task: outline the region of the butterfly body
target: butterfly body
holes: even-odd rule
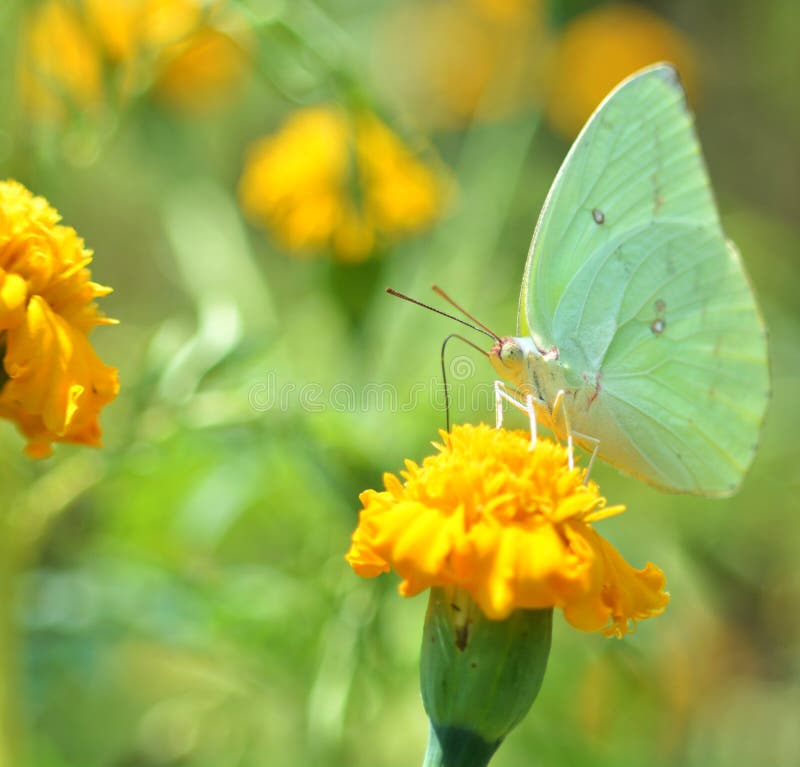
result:
[[[520,296],[517,335],[498,342],[490,355],[494,368],[522,394],[532,393],[541,421],[563,437],[567,421],[575,438],[611,464],[662,489],[708,495],[728,495],[736,489],[753,459],[769,391],[765,327],[736,249],[722,230],[692,120],[677,74],[670,65],[656,65],[629,78],[614,90],[592,116],[568,154],[547,197],[530,248]],[[558,394],[567,418],[552,415]]]

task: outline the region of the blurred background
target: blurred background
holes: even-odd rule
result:
[[[425,598],[400,599],[394,574],[363,582],[342,560],[360,509],[356,495],[410,458],[422,459],[444,420],[438,353],[453,323],[384,295],[388,285],[441,306],[429,288],[438,283],[502,336],[515,330],[516,302],[529,240],[548,186],[581,124],[614,83],[646,64],[666,59],[677,63],[689,94],[726,231],[739,245],[770,329],[773,394],[756,463],[738,496],[722,501],[664,495],[601,465],[595,475],[609,500],[629,508],[600,529],[633,565],[653,561],[665,570],[672,601],[666,612],[621,641],[574,631],[558,615],[548,674],[535,708],[495,756],[496,766],[793,765],[800,763],[800,517],[798,510],[800,219],[799,5],[791,0],[714,4],[679,0],[617,4],[579,0],[4,0],[0,6],[0,169],[50,201],[95,251],[93,278],[116,289],[101,308],[122,322],[91,337],[105,362],[120,367],[121,394],[103,413],[104,449],[57,446],[54,458],[31,462],[12,423],[0,425],[0,765],[12,767],[397,767],[421,762],[428,730],[418,693],[417,665]],[[492,370],[481,354],[453,344],[449,349],[454,421],[492,420]]]

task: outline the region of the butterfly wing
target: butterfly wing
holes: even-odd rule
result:
[[[722,231],[689,109],[675,69],[662,63],[642,71],[620,84],[597,109],[573,145],[553,184],[534,233],[523,280],[518,318],[519,333],[529,333],[543,350],[556,346],[567,389],[591,388],[591,396],[574,398],[573,428],[600,440],[599,455],[624,471],[667,489],[713,495],[729,494],[738,486],[754,455],[769,388],[765,330],[738,253]]]

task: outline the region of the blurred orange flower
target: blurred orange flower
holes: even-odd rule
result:
[[[694,58],[690,42],[670,23],[647,9],[631,4],[612,4],[593,9],[574,19],[565,29],[556,49],[549,76],[550,92],[545,111],[550,122],[565,138],[572,139],[608,92],[625,77],[650,64],[660,61],[670,61],[676,65],[691,97],[694,84]]]
[[[328,248],[342,261],[359,261],[369,256],[377,244],[388,242],[426,227],[440,214],[444,203],[445,187],[443,179],[424,163],[377,117],[369,113],[350,115],[333,106],[318,106],[297,111],[290,116],[277,133],[261,138],[249,150],[239,187],[239,195],[244,212],[254,221],[271,230],[286,248],[293,251],[306,252]]]
[[[117,370],[102,364],[87,337],[94,326],[115,323],[100,313],[94,301],[112,290],[93,282],[87,266],[92,260],[92,253],[73,229],[59,224],[60,216],[43,198],[34,196],[20,184],[11,180],[0,183],[0,347],[3,357],[3,368],[0,372],[0,416],[15,421],[29,440],[25,451],[32,457],[49,456],[53,441],[77,443],[98,446],[100,442],[99,410],[116,397],[118,389]]]
[[[549,41],[542,0],[417,0],[401,4],[387,15],[377,34],[374,57],[379,81],[387,85],[387,95],[398,99],[424,124],[444,128],[458,127],[474,119],[498,119],[539,101]]]
[[[123,101],[140,92],[150,89],[168,105],[194,111],[213,108],[231,97],[248,69],[250,40],[243,19],[226,0],[208,3],[194,0],[47,0],[43,4],[31,6],[25,13],[20,51],[20,82],[24,103],[35,116],[63,119],[71,110],[85,110],[88,106],[100,104],[106,96],[112,102]]]

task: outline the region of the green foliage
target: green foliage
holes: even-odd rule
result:
[[[438,353],[445,335],[461,328],[383,295],[387,284],[427,301],[429,285],[438,283],[501,335],[514,330],[518,289],[533,223],[567,145],[550,132],[535,103],[499,119],[432,131],[432,141],[457,186],[447,212],[431,230],[388,247],[375,259],[356,266],[293,255],[243,220],[235,198],[246,146],[300,106],[323,101],[367,104],[404,137],[425,117],[405,113],[369,67],[382,17],[403,2],[252,2],[235,3],[253,23],[254,65],[240,94],[223,108],[200,115],[173,112],[146,90],[95,118],[30,126],[15,90],[14,14],[28,4],[10,3],[0,11],[0,160],[6,172],[49,200],[95,251],[94,278],[116,289],[103,308],[122,323],[91,336],[104,360],[120,368],[121,394],[103,414],[103,451],[58,445],[55,458],[31,464],[11,423],[0,422],[0,635],[0,657],[0,727],[26,756],[0,765],[52,767],[394,767],[421,761],[427,735],[417,672],[425,599],[400,600],[394,575],[361,582],[343,562],[363,490],[422,454],[444,424]],[[740,247],[770,330],[774,393],[755,466],[737,497],[723,501],[662,495],[601,465],[595,475],[609,501],[630,509],[603,530],[631,563],[656,562],[665,570],[672,599],[666,613],[621,642],[575,632],[557,618],[547,676],[533,710],[495,756],[494,765],[686,766],[797,764],[800,645],[797,493],[800,288],[797,178],[800,105],[786,77],[760,77],[759,72],[791,72],[786,31],[798,22],[796,5],[733,3],[723,18],[686,0],[662,6],[704,50],[697,120],[727,231]],[[451,345],[448,354],[471,365],[452,373],[455,420],[492,420],[491,367],[476,352]],[[554,18],[567,19],[579,3],[554,3]]]

